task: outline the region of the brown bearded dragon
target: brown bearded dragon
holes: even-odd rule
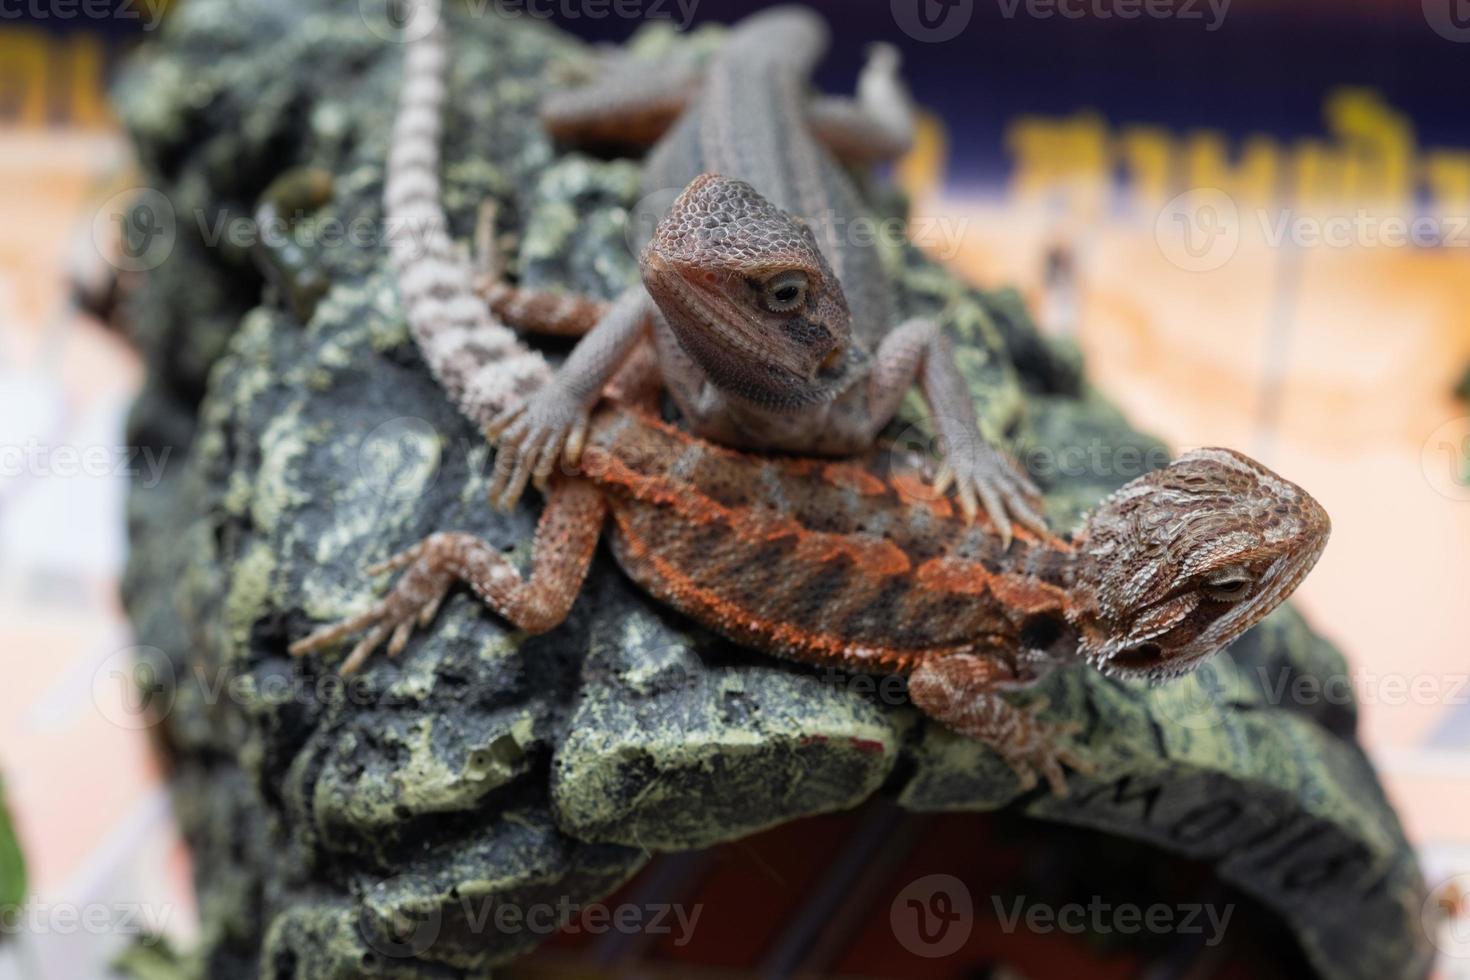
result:
[[[561,333],[581,331],[597,319],[550,385],[498,415],[487,431],[499,446],[491,497],[502,507],[515,503],[532,477],[541,483],[561,461],[577,464],[590,412],[604,387],[635,347],[652,336],[663,380],[690,431],[709,440],[748,449],[844,457],[868,450],[917,379],[928,401],[945,451],[935,489],[955,488],[962,513],[971,519],[981,504],[1007,539],[1013,521],[1044,534],[1037,489],[982,436],[967,387],[938,324],[922,317],[896,325],[890,289],[865,209],[851,180],[822,142],[852,151],[865,144],[890,152],[901,146],[902,115],[891,54],[883,50],[865,75],[860,105],[843,112],[838,101],[808,99],[807,80],[827,45],[826,25],[809,10],[782,6],[756,14],[734,28],[691,99],[645,163],[644,192],[684,188],[641,255],[642,282],[602,309],[547,296],[537,299],[487,281],[482,287],[498,315],[532,329]],[[640,131],[670,112],[671,93],[642,78],[634,84],[596,86],[551,100],[543,113],[557,135],[616,133],[619,120]]]
[[[545,632],[562,622],[579,592],[608,513],[614,518],[614,552],[625,571],[650,594],[740,643],[802,661],[906,675],[912,702],[928,715],[995,748],[1029,788],[1039,770],[1058,794],[1066,789],[1061,764],[1082,765],[1059,741],[1070,732],[1004,700],[1002,692],[1032,683],[1057,665],[1084,660],[1105,673],[1160,678],[1186,673],[1283,602],[1313,566],[1331,530],[1327,515],[1306,492],[1229,450],[1201,450],[1129,484],[1104,501],[1068,542],[1023,531],[1014,548],[988,523],[976,525],[908,470],[885,472],[881,456],[849,461],[754,457],[712,445],[630,408],[611,406],[590,419],[580,475],[554,474],[537,532],[530,578],[524,578],[495,547],[466,534],[440,533],[368,570],[404,572],[390,593],[361,614],[316,631],[290,647],[301,656],[365,632],[340,669],[353,672],[386,640],[390,656],[402,651],[415,624],[428,625],[455,582],[465,582],[495,611],[525,631]],[[438,195],[438,143],[443,99],[444,31],[439,24],[407,51],[407,73],[385,188],[393,258],[412,334],[430,368],[465,415],[481,424],[548,376],[543,360],[492,319],[471,291],[469,260],[451,244]],[[634,392],[650,364],[647,355],[626,365],[617,387]]]
[[[1056,666],[1084,661],[1106,674],[1163,680],[1192,670],[1278,606],[1312,569],[1329,536],[1329,517],[1309,494],[1241,454],[1222,449],[1201,449],[1129,483],[1102,502],[1066,542],[1021,531],[1009,548],[989,524],[973,525],[908,469],[886,472],[881,455],[860,462],[757,457],[710,444],[635,410],[611,405],[593,415],[579,475],[552,476],[528,580],[490,543],[462,533],[439,533],[369,569],[371,573],[404,570],[392,592],[363,613],[316,632],[291,647],[303,655],[365,630],[343,669],[353,669],[386,639],[397,653],[415,623],[427,623],[456,582],[465,582],[492,609],[518,627],[539,634],[563,622],[581,588],[607,515],[613,516],[613,552],[624,571],[653,597],[743,645],[796,660],[865,672],[905,674],[914,706],[956,731],[982,740],[1005,758],[1028,789],[1038,769],[1058,794],[1066,792],[1061,763],[1084,767],[1059,741],[1073,730],[1006,702],[1001,693],[1034,683]]]

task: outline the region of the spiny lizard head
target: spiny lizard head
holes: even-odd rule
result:
[[[1187,673],[1266,616],[1294,591],[1322,554],[1330,532],[1329,516],[1309,494],[1250,458],[1232,450],[1212,448],[1189,452],[1167,467],[1134,480],[1104,500],[1087,519],[1075,539],[1079,554],[1077,581],[1067,616],[1079,631],[1079,651],[1103,673],[1160,680]]]
[[[643,281],[684,350],[721,390],[766,407],[794,408],[831,399],[848,385],[852,373],[850,312],[837,279],[807,225],[770,203],[745,182],[707,173],[694,180],[676,200],[641,256]]]

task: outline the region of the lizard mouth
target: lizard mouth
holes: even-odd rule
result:
[[[1110,659],[1110,663],[1116,667],[1128,670],[1148,670],[1162,665],[1166,658],[1162,647],[1158,643],[1144,642],[1123,650]]]
[[[848,354],[847,349],[843,346],[837,346],[820,362],[814,376],[818,377],[837,374],[845,364]]]

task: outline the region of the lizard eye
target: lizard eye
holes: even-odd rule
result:
[[[1255,583],[1253,579],[1243,568],[1231,567],[1214,572],[1207,576],[1201,588],[1207,597],[1216,601],[1235,602],[1245,597]]]
[[[776,275],[765,282],[761,291],[761,304],[770,312],[779,314],[792,312],[799,309],[805,305],[808,291],[808,280],[805,273],[798,271],[791,271]]]

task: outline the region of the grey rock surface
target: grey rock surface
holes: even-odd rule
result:
[[[1276,678],[1343,674],[1341,656],[1285,609],[1199,675],[1156,690],[1069,670],[1043,685],[1054,715],[1084,722],[1080,744],[1099,769],[1066,800],[1019,792],[1008,770],[984,749],[925,722],[906,704],[901,682],[806,669],[740,650],[649,602],[601,556],[567,625],[527,639],[458,592],[397,661],[381,657],[348,684],[335,678],[333,657],[291,660],[285,647],[317,625],[360,609],[387,580],[370,582],[361,569],[436,530],[472,531],[525,561],[536,515],[534,502],[507,516],[486,507],[490,452],[434,386],[408,338],[380,241],[382,166],[402,51],[356,2],[190,0],[131,68],[119,98],[149,185],[168,199],[176,218],[170,252],[130,302],[128,316],[151,370],[132,422],[134,443],[173,450],[166,480],[132,493],[126,600],[152,673],[166,682],[158,741],[171,761],[179,817],[194,851],[205,932],[196,967],[210,977],[478,976],[532,947],[545,933],[485,925],[486,907],[597,899],[636,872],[652,851],[699,848],[806,815],[850,807],[880,791],[914,810],[1015,808],[1048,822],[1093,826],[1213,863],[1221,876],[1283,915],[1324,977],[1410,976],[1423,971],[1422,884],[1410,850],[1354,738],[1352,705],[1283,704]],[[454,232],[467,239],[479,201],[496,198],[505,245],[525,283],[612,295],[635,274],[625,232],[638,187],[636,164],[559,152],[539,132],[533,108],[554,75],[587,52],[540,23],[457,12],[444,179]],[[1058,526],[1067,526],[1101,495],[1165,456],[1084,383],[1077,355],[1039,337],[1016,294],[978,292],[906,247],[889,255],[906,313],[944,310],[985,421],[1030,455]],[[286,217],[288,234],[255,239],[249,220],[263,201]],[[1075,446],[1096,448],[1118,466],[1047,466]],[[894,436],[924,442],[917,402]]]

